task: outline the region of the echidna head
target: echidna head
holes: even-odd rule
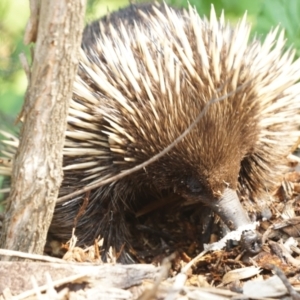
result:
[[[242,164],[253,154],[258,138],[258,116],[256,107],[250,107],[255,96],[254,92],[243,107],[244,111],[238,106],[243,99],[243,95],[251,89],[250,83],[227,99],[211,105],[206,113],[188,135],[166,154],[161,158],[144,169],[148,179],[144,182],[151,182],[158,190],[169,189],[179,194],[191,203],[198,202],[207,204],[221,215],[228,226],[232,229],[249,222],[241,207],[236,193],[239,176],[243,176],[244,169]],[[177,97],[173,95],[173,102],[168,111],[174,108],[178,115],[171,115],[163,108],[169,102],[160,95],[160,100],[155,107],[156,113],[160,118],[157,119],[142,107],[138,108],[144,120],[139,120],[140,127],[135,131],[131,131],[136,142],[133,148],[132,156],[139,162],[143,162],[163,150],[177,138],[197,117],[203,110],[205,105],[214,97],[220,97],[227,93],[220,87],[215,95],[209,95],[206,99],[205,90],[199,95],[198,91],[182,83],[181,88],[182,95]],[[227,207],[237,216],[228,218],[229,212],[221,207],[221,201],[225,201]],[[228,199],[235,200],[227,204]],[[148,134],[139,134],[143,132]]]

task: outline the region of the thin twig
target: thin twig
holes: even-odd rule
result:
[[[289,281],[282,270],[275,265],[273,264],[266,264],[264,267],[268,269],[271,269],[280,279],[286,288],[293,300],[300,300],[300,294],[294,289]]]

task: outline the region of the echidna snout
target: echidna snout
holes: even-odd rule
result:
[[[229,188],[226,188],[223,193],[223,194],[219,199],[215,200],[214,199],[210,202],[210,206],[214,212],[216,212],[228,227],[229,229],[234,230],[251,224],[250,220],[244,209],[241,204],[236,191]],[[262,242],[261,235],[252,228],[248,228],[247,230],[244,230],[241,236],[242,241],[242,247],[250,254],[254,254],[258,253],[261,249]]]

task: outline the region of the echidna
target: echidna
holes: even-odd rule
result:
[[[287,156],[300,135],[298,114],[300,106],[299,87],[300,61],[294,61],[294,50],[284,50],[284,34],[275,29],[269,33],[263,43],[257,38],[249,41],[250,28],[245,17],[233,28],[224,19],[224,14],[217,20],[213,7],[209,20],[200,18],[196,11],[189,5],[188,11],[171,9],[166,4],[158,6],[148,4],[137,6],[133,5],[93,23],[85,29],[78,73],[70,106],[64,151],[64,178],[60,191],[60,198],[86,186],[103,180],[146,161],[167,147],[190,126],[212,99],[221,99],[212,103],[191,131],[166,154],[145,168],[117,181],[95,189],[57,205],[49,234],[63,242],[69,239],[76,219],[76,234],[80,245],[92,244],[98,236],[104,238],[103,250],[107,251],[111,245],[118,251],[123,250],[119,261],[128,262],[132,260],[127,251],[134,240],[132,221],[143,208],[167,198],[176,199],[156,208],[200,210],[206,206],[219,215],[231,230],[251,223],[238,198],[244,195],[250,199],[264,199],[283,173]],[[88,194],[88,203],[83,214],[77,215]],[[252,246],[255,250],[259,237],[255,236]]]

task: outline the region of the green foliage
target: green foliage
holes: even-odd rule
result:
[[[26,79],[19,60],[19,54],[22,52],[28,52],[22,41],[25,25],[29,15],[29,9],[27,1],[18,1],[2,0],[0,6],[0,84],[1,88],[0,91],[0,112],[15,115],[20,109],[22,101],[21,102],[26,86]],[[0,115],[0,128],[3,121]],[[15,13],[22,11],[22,15],[20,17],[20,13]]]
[[[189,1],[181,0],[169,0],[168,3],[178,7],[187,7],[189,2],[193,7],[195,7],[201,16],[205,15],[209,16],[212,3],[218,15],[224,10],[226,17],[233,21],[239,18],[247,11],[248,15],[252,16],[258,13],[263,2],[263,0],[252,0],[250,4],[248,0],[214,0],[210,1],[204,0],[193,0]]]
[[[285,30],[287,41],[287,45],[293,45],[296,49],[298,58],[300,55],[300,0],[254,0],[250,1],[246,0],[214,0],[210,1],[204,0],[190,0],[189,3],[197,9],[200,15],[209,15],[211,4],[213,4],[218,15],[224,10],[226,18],[234,23],[247,11],[248,20],[252,25],[252,32],[264,37],[270,30],[278,25]],[[168,3],[177,6],[182,6],[187,7],[187,0],[169,0]]]
[[[277,0],[275,1],[269,0],[263,2],[262,8],[257,16],[257,23],[255,29],[264,36],[267,34],[271,27],[275,27],[278,23],[285,30],[285,34],[287,39],[287,45],[292,45],[296,49],[298,58],[300,55],[300,0],[291,0],[287,1],[283,0]]]
[[[109,0],[111,1],[103,0],[87,0],[86,16],[85,18],[87,23],[88,23],[102,16],[107,14],[109,12],[117,10],[128,5],[129,1],[127,0]]]

